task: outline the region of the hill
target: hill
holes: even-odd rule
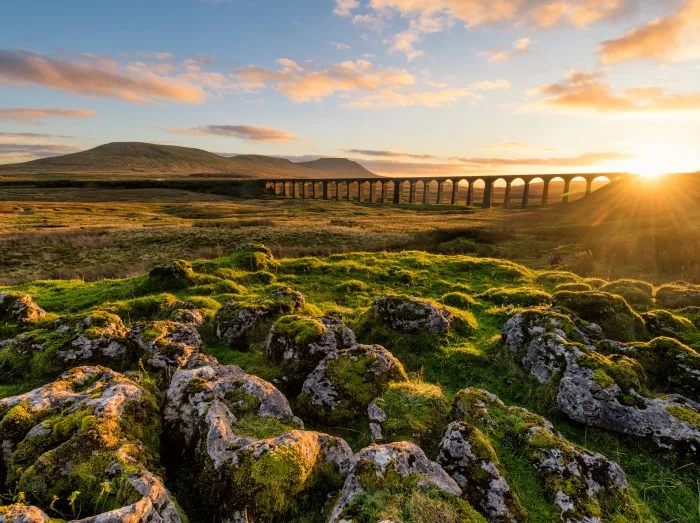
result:
[[[14,164],[0,165],[0,175],[71,175],[92,176],[115,175],[131,176],[154,175],[178,175],[182,176],[205,175],[253,179],[262,178],[290,178],[305,179],[322,177],[357,176],[377,176],[354,162],[341,159],[327,159],[299,164],[283,159],[257,155],[242,155],[228,158],[196,148],[135,142],[112,142],[86,151]]]
[[[317,160],[297,163],[297,165],[316,170],[322,171],[330,177],[381,177],[370,171],[357,162],[344,158],[321,158]]]

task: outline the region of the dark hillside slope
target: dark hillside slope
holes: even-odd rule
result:
[[[316,170],[323,171],[325,176],[332,177],[381,177],[370,171],[357,162],[344,158],[321,158],[317,160],[306,162],[301,162],[297,164],[304,167]]]

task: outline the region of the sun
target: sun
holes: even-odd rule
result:
[[[687,172],[697,170],[700,165],[700,159],[697,151],[673,146],[653,144],[640,145],[634,147],[634,157],[629,160],[624,162],[624,169],[629,172],[648,179],[654,179],[665,174],[683,172]]]

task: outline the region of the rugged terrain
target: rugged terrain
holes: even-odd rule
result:
[[[87,282],[72,280],[39,281],[0,289],[0,427],[4,520],[177,521],[319,522],[698,521],[697,483],[700,437],[700,286],[680,282],[656,286],[641,280],[608,281],[561,271],[533,270],[506,260],[418,252],[337,254],[321,258],[277,259],[262,245],[250,245],[221,258],[193,261],[175,260],[128,279]]]

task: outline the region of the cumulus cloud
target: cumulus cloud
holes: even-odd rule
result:
[[[0,121],[5,120],[26,123],[36,124],[41,123],[48,118],[62,117],[63,118],[85,118],[94,117],[96,113],[94,111],[81,109],[61,109],[39,108],[14,108],[12,109],[0,109]]]
[[[283,130],[268,127],[245,125],[210,125],[201,127],[172,129],[165,129],[168,133],[179,135],[198,136],[213,135],[237,138],[245,141],[262,143],[267,142],[287,142],[299,140],[300,138],[293,134]]]
[[[353,148],[349,149],[343,149],[341,150],[349,154],[357,154],[362,156],[396,158],[408,158],[422,160],[429,160],[436,159],[436,156],[429,154],[418,154],[395,151],[383,150],[378,150],[358,149]]]
[[[529,38],[522,38],[512,43],[512,49],[506,50],[487,51],[479,53],[480,56],[486,57],[489,63],[499,63],[507,61],[528,51],[531,42]]]
[[[335,7],[333,12],[336,16],[340,16],[345,17],[351,16],[352,11],[360,6],[359,0],[335,0]]]
[[[700,92],[681,93],[658,87],[644,86],[615,91],[600,71],[586,72],[572,69],[563,82],[545,85],[531,91],[531,95],[544,97],[537,102],[524,108],[526,109],[549,108],[564,110],[577,110],[602,113],[683,112],[700,110]]]
[[[605,64],[612,64],[639,59],[649,59],[668,62],[680,62],[700,58],[700,0],[686,0],[676,12],[635,28],[618,38],[606,41],[601,44],[599,56],[601,62]]]
[[[34,85],[60,90],[74,94],[110,97],[124,100],[134,103],[144,103],[156,101],[170,101],[193,104],[202,103],[206,98],[205,92],[201,86],[176,78],[141,70],[129,70],[119,67],[113,60],[96,57],[86,57],[81,61],[60,59],[22,50],[14,50],[0,49],[0,84],[12,87],[19,87]]]

